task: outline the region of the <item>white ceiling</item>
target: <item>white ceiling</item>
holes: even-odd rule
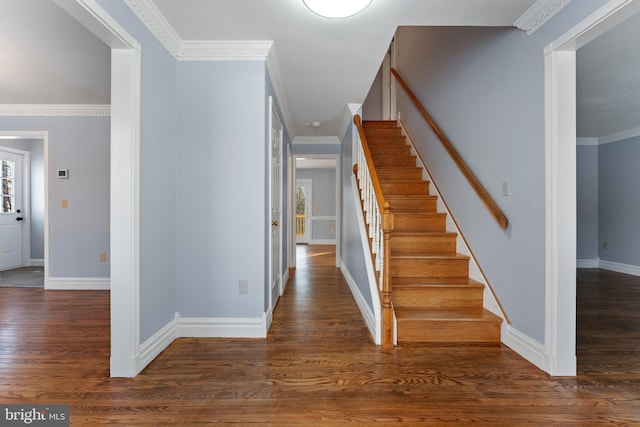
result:
[[[131,0],[157,8],[182,40],[201,40],[234,41],[273,40],[277,54],[279,78],[294,136],[336,136],[341,131],[348,103],[363,103],[396,28],[403,25],[511,26],[536,0],[376,0],[362,13],[346,19],[334,20],[319,17],[308,10],[301,0]],[[0,104],[108,104],[110,89],[110,49],[71,18],[50,0],[0,0]],[[608,34],[584,47],[578,52],[579,80],[578,132],[580,136],[600,136],[640,126],[639,60],[638,23],[630,22],[614,33]],[[321,127],[316,130],[306,124],[321,121]]]

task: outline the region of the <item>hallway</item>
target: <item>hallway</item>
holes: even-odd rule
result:
[[[266,425],[333,425],[344,422],[420,425],[509,425],[563,423],[583,426],[608,423],[640,424],[640,338],[636,331],[622,344],[616,333],[614,343],[607,342],[606,317],[620,327],[625,317],[635,319],[639,310],[640,278],[592,272],[581,276],[585,284],[578,305],[580,319],[586,320],[590,333],[580,329],[580,375],[575,378],[551,378],[504,346],[406,346],[384,354],[373,343],[340,271],[335,266],[335,246],[299,246],[298,266],[276,308],[272,327],[267,339],[178,339],[135,379],[109,379],[109,293],[102,291],[46,291],[30,288],[0,288],[0,403],[66,403],[71,405],[71,425],[179,425],[236,423]],[[606,297],[606,281],[615,279],[624,281],[629,292],[624,295],[626,315],[606,315],[610,308],[598,308],[596,299]],[[615,352],[605,350],[613,345]]]

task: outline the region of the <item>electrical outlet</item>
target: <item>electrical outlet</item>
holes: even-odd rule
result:
[[[99,257],[99,261],[102,262],[106,262],[107,257],[106,252],[100,252]]]
[[[239,294],[248,294],[248,280],[239,280]]]
[[[68,200],[66,199],[62,199],[60,205],[62,209],[67,209],[68,207]]]

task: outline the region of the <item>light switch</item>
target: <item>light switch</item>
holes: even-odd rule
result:
[[[510,184],[508,180],[502,182],[502,196],[509,196],[510,194]]]
[[[60,204],[61,208],[66,209],[68,208],[68,200],[66,199],[62,199]]]

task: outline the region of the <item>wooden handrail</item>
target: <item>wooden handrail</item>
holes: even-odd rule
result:
[[[445,149],[459,168],[479,197],[502,229],[506,229],[508,225],[508,219],[478,179],[447,137],[398,73],[394,68],[390,69],[399,84],[405,91],[413,103],[439,139]]]
[[[353,119],[358,131],[367,163],[369,166],[369,170],[371,175],[372,181],[374,187],[374,191],[378,204],[381,209],[385,206],[385,201],[383,195],[381,186],[378,178],[377,173],[374,167],[373,158],[370,151],[362,123],[360,115],[356,114]]]

